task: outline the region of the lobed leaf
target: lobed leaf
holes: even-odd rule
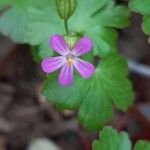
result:
[[[125,110],[130,106],[131,106],[133,98],[132,87],[130,83],[127,78],[127,65],[125,61],[119,55],[115,54],[110,54],[107,58],[103,58],[97,68],[95,73],[91,79],[87,80],[83,79],[76,74],[74,84],[70,87],[62,87],[58,85],[56,76],[55,78],[49,76],[44,85],[43,94],[47,97],[49,101],[54,103],[62,109],[69,109],[73,110],[75,109],[79,109],[78,117],[80,122],[89,130],[96,130],[103,126],[104,122],[105,123],[112,118],[112,108],[114,104],[118,109]],[[119,74],[118,72],[119,69]]]
[[[0,17],[0,32],[9,37],[13,40],[17,42],[24,43],[28,43],[32,45],[43,45],[40,48],[41,54],[41,58],[46,57],[43,53],[49,55],[50,51],[49,44],[49,39],[51,35],[55,34],[59,34],[63,35],[65,33],[64,26],[63,22],[58,18],[55,5],[55,1],[51,0],[10,0],[12,7],[7,11]],[[98,0],[90,0],[87,2],[86,0],[78,1],[77,9],[69,21],[69,29],[73,32],[80,34],[78,35],[83,35],[90,36],[93,40],[94,44],[93,55],[98,55],[104,57],[117,50],[117,32],[112,28],[124,28],[129,24],[128,19],[130,15],[130,11],[124,6],[116,5],[113,0],[101,0],[101,2]],[[87,9],[88,7],[88,11],[84,11]]]
[[[123,132],[118,133],[116,130],[111,127],[104,127],[102,131],[100,133],[99,140],[95,140],[92,145],[92,149],[95,150],[131,150],[132,148],[131,144],[132,145],[127,133]],[[135,145],[134,148],[134,150],[149,150],[150,148],[150,142],[146,141],[139,140]]]
[[[68,88],[63,88],[58,85],[56,76],[51,76],[46,80],[43,92],[49,100],[53,102],[62,109],[79,109],[78,117],[81,123],[89,130],[96,130],[111,118],[113,105],[122,110],[126,110],[132,103],[133,96],[132,92],[132,88],[127,78],[127,66],[125,61],[120,56],[116,54],[117,38],[117,31],[113,28],[123,28],[128,25],[128,18],[130,14],[129,10],[125,7],[120,6],[116,6],[113,0],[92,0],[87,1],[83,0],[78,2],[77,10],[70,19],[69,26],[71,31],[83,35],[90,36],[94,43],[93,56],[98,55],[103,57],[95,72],[94,76],[89,80],[85,80],[76,75],[75,77],[75,81],[72,87]],[[23,43],[28,43],[39,47],[36,53],[32,53],[37,61],[53,54],[49,46],[49,39],[52,34],[64,34],[64,28],[63,23],[57,16],[55,5],[55,1],[51,0],[12,0],[12,7],[0,17],[0,32],[1,32],[15,41]],[[115,19],[111,19],[111,17],[115,17]],[[109,18],[112,22],[108,22]],[[88,11],[84,11],[87,9],[88,7]],[[121,13],[117,11],[123,11]]]
[[[129,138],[127,134],[128,133],[122,132],[121,131],[118,135],[117,131],[110,127],[104,127],[104,128],[100,133],[100,140],[97,140],[93,142],[93,150],[131,150],[131,143]]]

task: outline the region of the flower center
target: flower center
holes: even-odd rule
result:
[[[66,58],[67,62],[68,65],[72,65],[74,61],[74,56],[69,54]]]

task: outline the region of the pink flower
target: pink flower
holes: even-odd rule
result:
[[[93,46],[92,41],[90,38],[86,37],[81,38],[74,47],[73,49],[69,48],[69,47],[65,41],[62,36],[58,35],[53,35],[50,40],[50,45],[52,49],[61,55],[62,56],[53,57],[49,57],[43,60],[41,65],[44,72],[49,73],[51,73],[55,71],[60,68],[61,68],[60,75],[59,73],[58,81],[61,86],[69,86],[73,83],[74,75],[74,67],[82,77],[86,79],[90,78],[93,74],[95,70],[95,67],[90,63],[79,58],[81,56],[91,51],[92,47]]]

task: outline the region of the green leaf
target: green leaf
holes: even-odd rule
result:
[[[114,0],[101,0],[101,3],[99,3],[99,0],[89,0],[88,2],[85,0],[81,0],[83,1],[78,1],[77,9],[73,15],[69,20],[69,27],[70,31],[84,35],[89,36],[93,39],[94,45],[93,54],[96,55],[102,56],[106,56],[110,53],[116,51],[117,47],[117,34],[115,30],[111,27],[122,28],[124,28],[128,23],[129,11],[126,7],[116,6],[113,1]],[[64,26],[63,22],[57,17],[57,14],[54,1],[50,0],[35,0],[37,1],[32,1],[30,6],[28,8],[28,29],[25,36],[25,41],[33,45],[45,44],[49,44],[45,42],[49,39],[51,35],[55,34],[59,34],[63,35],[65,33]],[[107,21],[108,20],[113,16],[115,18],[110,21],[112,24],[106,22],[103,25],[100,19],[102,16],[102,21],[105,17]],[[96,16],[99,14],[99,18],[98,20]],[[84,11],[87,9],[88,7],[88,11]],[[102,9],[104,11],[98,11]],[[115,15],[110,15],[111,13]],[[49,46],[45,46],[43,47],[47,47]]]
[[[11,4],[11,0],[1,0],[0,3],[0,9],[2,9],[6,7]]]
[[[104,127],[104,128],[100,133],[100,140],[95,141],[93,144],[93,150],[131,150],[131,143],[129,138],[127,134],[128,133],[122,132],[121,131],[118,135],[117,131],[110,127]]]
[[[144,1],[138,0],[131,0],[129,4],[129,6],[131,9],[132,10],[136,12],[138,12],[144,15],[150,15],[150,0],[142,0]]]
[[[107,56],[109,53],[117,51],[116,50],[116,48],[118,36],[117,32],[113,29],[112,28],[104,27],[99,26],[93,33],[93,31],[94,29],[90,31],[90,29],[86,34],[90,37],[92,37],[94,45],[93,53],[94,55]],[[97,29],[97,33],[96,31]],[[93,34],[94,33],[96,34]]]
[[[39,53],[39,50],[37,46],[31,48],[31,52],[34,62],[39,63],[40,63],[41,59],[41,58],[38,53]]]
[[[24,37],[26,32],[26,28],[27,20],[26,11],[28,7],[30,0],[21,0],[23,1],[17,0],[11,0],[12,4],[12,7],[5,12],[0,18],[0,32],[4,34],[5,36],[9,36],[11,39],[17,42],[24,43]]]
[[[127,7],[119,5],[117,7],[114,2],[115,1],[111,1],[108,5],[101,10],[100,13],[99,13],[95,16],[95,20],[99,20],[99,24],[102,26],[105,26],[117,28],[123,28],[128,26],[129,24],[129,20],[127,19],[130,15],[130,11]]]
[[[144,22],[143,25],[143,29],[146,34],[150,35],[150,16],[144,16],[144,20],[143,18]]]
[[[130,140],[127,134],[128,133],[122,132],[118,133],[116,130],[111,127],[104,127],[102,131],[100,132],[100,136],[99,140],[95,140],[92,145],[92,150],[131,150],[131,145],[132,145]],[[135,145],[134,148],[134,150],[150,150],[150,142],[146,141],[139,140]]]
[[[51,0],[35,0],[37,1],[31,0],[11,0],[12,6],[9,10],[4,13],[0,18],[0,32],[9,37],[13,40],[17,42],[24,43],[28,43],[34,46],[40,45],[40,51],[42,51],[42,58],[49,56],[49,51],[50,51],[48,39],[54,34],[58,34],[65,35],[64,24],[57,15],[55,5],[55,1]],[[68,25],[69,23],[69,30],[76,33],[80,35],[90,36],[93,40],[94,46],[93,55],[98,55],[104,57],[117,50],[117,31],[113,28],[124,28],[129,24],[128,20],[130,13],[127,7],[121,6],[116,5],[113,0],[101,0],[101,3],[99,3],[99,0],[89,0],[87,3],[87,0],[78,1],[77,10],[70,19]],[[88,11],[84,11],[87,9],[88,7]]]
[[[39,47],[39,54],[38,52],[40,59],[41,57],[41,60],[47,57],[53,56],[54,54],[53,50],[51,49],[49,44],[46,43],[49,43],[49,39],[48,42],[46,39],[46,41],[42,43]]]
[[[77,75],[75,76],[75,80],[72,86],[68,88],[69,87],[62,87],[58,85],[56,76],[51,78],[51,75],[49,76],[44,85],[43,94],[47,97],[49,101],[54,103],[62,109],[70,109],[72,110],[79,109],[78,117],[80,122],[89,130],[97,130],[112,117],[112,106],[114,105],[118,108],[122,110],[126,110],[132,103],[133,97],[132,88],[131,84],[127,78],[127,65],[123,58],[116,54],[112,54],[105,58],[101,59],[100,63],[96,69],[96,71],[92,78],[88,80],[82,78]]]
[[[15,6],[14,7],[7,11],[0,19],[0,32],[4,34],[6,36],[8,36],[13,40],[17,42],[19,42],[23,43],[24,41],[25,27],[27,19],[25,14],[24,11],[23,9],[22,11],[22,8]]]
[[[142,0],[131,0],[129,4],[130,9],[143,15],[143,23],[142,27],[144,32],[146,33],[144,34],[150,35],[150,1],[148,0],[140,1]]]
[[[54,55],[54,54],[53,50],[51,50],[49,45],[45,44],[41,44],[40,46],[34,46],[31,51],[32,53],[33,58],[35,62],[40,63],[42,60],[43,59],[47,57],[50,57]],[[46,41],[44,42],[48,42],[50,41]]]
[[[28,29],[25,36],[25,41],[31,44],[32,45],[39,45],[45,43],[46,45],[49,45],[49,42],[46,43],[45,41],[48,41],[51,35],[56,34],[62,34],[64,33],[64,29],[63,22],[56,16],[55,3],[53,0],[38,0],[34,1],[31,1],[30,5],[28,8],[27,14],[28,16],[29,21],[28,25]]]
[[[150,150],[150,142],[146,141],[139,140],[135,145],[134,150]]]
[[[76,8],[77,4],[77,0],[55,0],[56,4],[57,11],[61,19],[66,20],[70,18],[74,12]]]

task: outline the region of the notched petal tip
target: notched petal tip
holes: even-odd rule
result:
[[[84,42],[87,47],[86,48],[90,50],[93,48],[93,42],[91,38],[87,37],[83,37],[82,40],[83,40],[83,44]]]
[[[80,39],[75,46],[72,51],[74,55],[79,56],[81,56],[91,51],[93,47],[93,43],[91,38],[87,37],[84,37]]]
[[[64,65],[65,61],[64,62],[64,57],[63,56],[59,56],[57,57],[49,57],[44,59],[41,63],[42,70],[46,73],[51,73],[55,71]]]
[[[86,79],[88,79],[92,77],[95,72],[95,68],[94,65],[89,63],[88,68],[83,75],[82,73],[81,76]]]
[[[56,34],[57,35],[52,35],[50,38],[50,46],[51,44],[51,43],[56,41],[57,40],[61,38],[63,39],[64,38],[60,35]]]
[[[78,58],[77,59],[74,65],[76,69],[82,77],[86,79],[91,78],[95,71],[95,69],[94,65],[88,62]]]
[[[66,43],[64,39],[61,35],[52,35],[50,39],[50,47],[55,51],[61,55],[66,55],[67,54],[69,49],[67,44]]]
[[[41,67],[42,69],[45,73],[49,73],[47,71],[47,68],[48,58],[44,59],[41,63]]]

